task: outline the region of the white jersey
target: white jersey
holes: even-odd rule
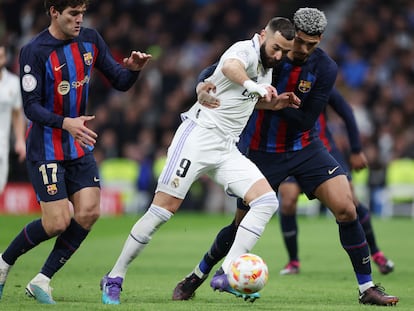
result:
[[[234,44],[223,54],[213,75],[205,80],[212,82],[216,87],[216,93],[213,94],[220,100],[220,107],[213,109],[207,108],[196,102],[189,111],[182,114],[183,118],[189,118],[199,125],[206,128],[217,128],[227,136],[232,137],[237,140],[248,120],[258,99],[258,95],[249,94],[244,87],[231,81],[222,73],[223,62],[228,59],[238,59],[244,64],[248,77],[252,80],[258,83],[262,83],[271,84],[272,69],[265,69],[262,64],[260,58],[260,50],[259,35],[257,34],[250,40],[240,41]]]
[[[220,100],[220,107],[213,109],[206,108],[196,102],[191,109],[182,115],[184,120],[175,133],[173,140],[168,150],[166,163],[158,180],[157,191],[162,191],[180,199],[184,198],[193,182],[204,174],[209,174],[215,181],[224,186],[226,192],[243,198],[252,185],[264,177],[260,171],[250,160],[240,153],[235,143],[246,124],[258,99],[256,95],[249,94],[245,88],[231,81],[223,75],[221,70],[224,60],[238,58],[244,65],[249,78],[260,83],[271,84],[271,70],[265,70],[260,61],[260,46],[257,34],[253,39],[236,43],[223,54],[215,71],[208,80],[216,85],[216,95]]]
[[[22,100],[20,88],[20,84],[18,76],[14,74],[4,68],[1,72],[0,85],[0,149],[2,153],[7,152],[8,154],[9,148],[10,133],[12,114],[12,110],[18,108],[22,107]]]
[[[2,192],[7,182],[9,166],[9,152],[10,132],[12,116],[12,110],[22,106],[22,100],[20,86],[20,82],[18,76],[3,68],[1,71],[0,86],[0,193]]]

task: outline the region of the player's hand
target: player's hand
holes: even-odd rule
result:
[[[284,92],[273,99],[272,101],[273,107],[272,105],[272,110],[278,110],[283,109],[288,107],[295,108],[299,108],[300,106],[301,100],[292,92]]]
[[[14,148],[15,153],[18,155],[18,160],[19,162],[23,162],[25,160],[26,156],[26,145],[24,140],[20,139],[15,141]]]
[[[86,126],[86,122],[91,120],[95,118],[95,116],[81,116],[74,118],[65,117],[63,123],[62,128],[68,131],[82,147],[94,146],[96,142],[97,134]]]
[[[350,156],[350,161],[351,169],[358,171],[367,167],[368,167],[368,161],[364,153],[362,151],[358,153],[352,153]]]
[[[249,93],[256,94],[260,97],[264,98],[265,102],[270,102],[273,97],[277,96],[277,92],[275,88],[272,86],[268,84],[258,84],[251,80],[247,80],[245,81],[244,81],[243,85]]]
[[[196,90],[197,94],[197,99],[200,104],[208,108],[212,109],[216,108],[220,106],[220,101],[214,96],[210,94],[216,92],[216,87],[213,83],[209,82],[200,82],[197,86]]]
[[[263,99],[259,100],[255,107],[257,109],[273,110],[274,111],[283,109],[288,107],[295,108],[299,108],[301,102],[299,98],[292,92],[286,92],[271,98],[273,99],[269,102],[267,102]]]
[[[278,96],[278,94],[276,88],[271,85],[267,84],[260,84],[258,85],[263,87],[267,90],[267,94],[263,97],[265,100],[266,101],[271,102],[273,98],[277,98]]]
[[[134,71],[138,71],[142,69],[148,62],[152,57],[152,55],[150,54],[145,53],[137,51],[132,51],[130,56],[128,57],[130,58],[124,58],[123,61],[124,66],[130,70]]]

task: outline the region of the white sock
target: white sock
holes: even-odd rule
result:
[[[244,253],[250,252],[264,231],[266,225],[276,211],[279,205],[275,192],[269,192],[250,202],[250,209],[241,222],[237,230],[236,236],[232,246],[223,262],[222,267],[225,273],[227,273],[229,265],[233,259]]]
[[[50,278],[45,275],[41,273],[39,273],[29,282],[32,283],[45,283],[49,284],[51,280]]]
[[[230,264],[232,260],[242,254],[247,253],[252,249],[258,240],[260,236],[257,235],[257,234],[247,230],[244,228],[239,226],[238,231],[237,229],[236,237],[231,248],[229,252],[225,258],[221,266],[224,272],[227,273]]]
[[[125,277],[129,264],[133,261],[150,241],[153,234],[159,227],[170,219],[173,214],[167,210],[156,205],[152,204],[148,210],[134,225],[114,266],[108,275],[110,277]]]
[[[2,257],[0,253],[0,269],[4,269],[9,270],[12,266],[5,262]]]
[[[368,282],[363,284],[359,284],[359,292],[362,293],[368,289],[372,287],[374,287],[374,283],[371,281]]]

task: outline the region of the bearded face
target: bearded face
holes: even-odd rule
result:
[[[276,66],[276,65],[281,61],[274,58],[275,57],[270,57],[267,52],[267,43],[266,41],[261,45],[260,50],[260,57],[264,68],[272,68]]]

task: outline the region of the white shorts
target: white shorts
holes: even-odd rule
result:
[[[234,139],[226,137],[216,129],[210,129],[201,127],[191,120],[187,118],[179,127],[168,150],[166,163],[158,180],[156,192],[161,191],[183,200],[194,181],[204,174],[208,174],[211,177],[218,183],[222,185],[227,193],[243,198],[252,185],[260,179],[265,178],[258,168],[237,149]]]

